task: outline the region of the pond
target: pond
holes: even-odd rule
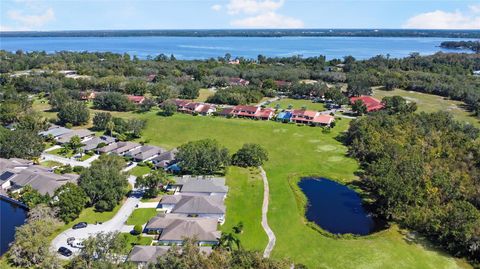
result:
[[[0,256],[4,254],[8,249],[10,243],[14,240],[15,228],[20,226],[24,224],[27,214],[26,210],[23,208],[13,204],[0,198]]]
[[[298,184],[300,188],[306,196],[308,200],[308,204],[306,210],[306,216],[307,220],[314,222],[323,229],[333,234],[345,234],[349,233],[359,235],[366,235],[379,230],[385,226],[382,223],[371,216],[368,211],[364,208],[361,197],[353,190],[344,185],[338,183],[334,181],[323,178],[304,178]]]

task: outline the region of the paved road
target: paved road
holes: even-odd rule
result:
[[[71,228],[63,232],[54,239],[51,244],[53,250],[57,251],[59,247],[63,246],[68,248],[75,253],[79,252],[79,249],[68,246],[66,241],[70,237],[74,237],[81,240],[88,238],[89,236],[97,234],[101,232],[112,232],[116,231],[121,232],[129,232],[133,230],[133,226],[125,225],[126,221],[136,207],[136,205],[140,203],[140,200],[143,195],[143,191],[134,189],[130,195],[114,217],[108,221],[101,224],[89,224],[86,228],[74,230]],[[128,182],[132,183],[132,178],[130,177]],[[59,257],[65,258],[63,255]],[[76,223],[72,223],[72,225]]]
[[[261,166],[259,167],[261,174],[261,175],[264,185],[264,193],[262,209],[262,220],[261,222],[262,226],[266,233],[268,237],[269,241],[264,251],[263,257],[269,257],[275,245],[276,239],[275,235],[271,229],[268,224],[267,216],[268,212],[269,196],[269,189],[268,180],[266,174],[266,173],[262,167]]]

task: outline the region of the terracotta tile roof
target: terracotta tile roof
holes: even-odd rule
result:
[[[334,117],[330,115],[323,114],[314,118],[313,121],[314,123],[318,123],[328,125],[334,121]]]
[[[383,108],[385,106],[379,100],[373,97],[369,96],[361,96],[357,97],[351,97],[350,99],[350,103],[352,104],[356,102],[354,101],[360,100],[364,103],[367,108],[367,112],[369,112],[379,110]]]

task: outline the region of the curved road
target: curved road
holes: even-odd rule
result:
[[[267,216],[268,212],[269,196],[269,189],[268,180],[266,174],[266,173],[262,167],[261,166],[259,167],[261,176],[264,184],[264,193],[262,209],[262,220],[261,222],[262,226],[266,233],[268,237],[269,241],[264,251],[263,257],[269,257],[275,245],[276,239],[275,235],[269,226]]]

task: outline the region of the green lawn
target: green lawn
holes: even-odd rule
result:
[[[48,161],[44,161],[40,163],[40,165],[51,168],[61,166],[64,164],[54,161],[46,160]]]
[[[151,237],[145,237],[133,235],[129,233],[123,233],[120,235],[124,236],[127,242],[127,246],[125,250],[125,253],[129,253],[134,246],[137,245],[146,245],[148,246],[152,244],[153,238]]]
[[[153,144],[171,149],[189,141],[207,138],[214,138],[234,152],[245,143],[259,143],[267,149],[270,155],[270,159],[265,166],[270,185],[269,223],[278,238],[272,255],[277,258],[288,258],[295,262],[304,264],[311,268],[333,267],[338,268],[454,268],[458,266],[457,260],[437,251],[431,250],[421,245],[407,243],[402,235],[395,228],[367,237],[356,239],[334,239],[323,236],[305,225],[301,209],[303,205],[297,204],[294,193],[290,187],[289,178],[296,180],[303,176],[322,176],[346,183],[355,180],[354,172],[359,169],[356,161],[346,156],[347,148],[335,139],[341,132],[345,131],[349,123],[348,119],[339,119],[336,126],[331,133],[324,133],[318,128],[260,121],[206,117],[193,117],[189,115],[177,114],[171,117],[161,117],[151,113],[138,115],[147,120],[147,126],[142,139],[147,139]],[[261,207],[261,203],[245,203],[250,199],[261,199],[244,197],[258,194],[244,192],[248,186],[241,186],[241,179],[247,177],[238,171],[230,171],[227,177],[232,189],[228,196],[241,198],[227,200],[228,207],[241,208],[241,211],[228,210],[226,229],[238,220],[252,218]],[[244,245],[258,249],[264,248],[266,242],[260,225],[252,225],[241,234]],[[239,177],[239,182],[231,182]]]
[[[140,209],[135,209],[129,217],[126,222],[127,225],[142,225],[148,222],[149,220],[157,215],[157,212],[155,208],[138,208]]]
[[[137,165],[129,171],[130,174],[135,176],[138,177],[142,176],[151,172],[151,169],[147,166],[139,166]]]
[[[379,99],[388,96],[394,96],[396,95],[404,97],[406,99],[417,103],[419,113],[420,112],[427,112],[429,113],[439,111],[447,111],[453,114],[453,115],[457,120],[467,122],[472,124],[476,126],[476,127],[480,127],[480,119],[473,117],[471,113],[465,110],[463,102],[459,101],[450,100],[440,96],[411,91],[396,89],[392,91],[388,91],[382,90],[377,87],[373,92],[373,96]]]
[[[208,98],[209,97],[215,94],[215,91],[210,89],[205,88],[201,88],[199,91],[199,97],[194,101],[201,102],[205,102]]]
[[[66,230],[70,228],[75,224],[81,222],[86,222],[89,224],[94,224],[97,222],[104,222],[110,220],[116,214],[123,204],[126,199],[125,199],[111,211],[105,212],[97,212],[93,207],[85,208],[80,214],[78,218],[71,222],[60,227],[49,237],[53,240],[57,235]]]
[[[243,231],[239,236],[242,246],[248,249],[254,249],[262,251],[268,241],[267,236],[261,226],[261,205],[263,201],[263,182],[257,169],[249,169],[234,167],[230,167],[227,173],[227,184],[229,187],[229,192],[226,199],[227,215],[226,222],[222,225],[221,230],[225,232],[232,232],[232,227],[242,222],[244,226]]]
[[[64,148],[57,148],[59,149],[55,149],[47,152],[50,154],[52,154],[68,158],[72,157],[74,155],[73,151],[69,150],[67,153],[63,153]]]
[[[324,104],[322,103],[314,103],[310,100],[295,99],[285,98],[286,99],[281,99],[277,101],[273,102],[268,105],[268,107],[275,107],[276,104],[280,104],[280,108],[283,109],[287,109],[291,104],[293,107],[293,109],[300,109],[305,106],[306,106],[308,110],[322,111],[326,110]]]
[[[93,155],[94,154],[90,154],[84,153],[86,154],[83,154],[81,158],[77,159],[80,161],[84,161],[92,157]]]

